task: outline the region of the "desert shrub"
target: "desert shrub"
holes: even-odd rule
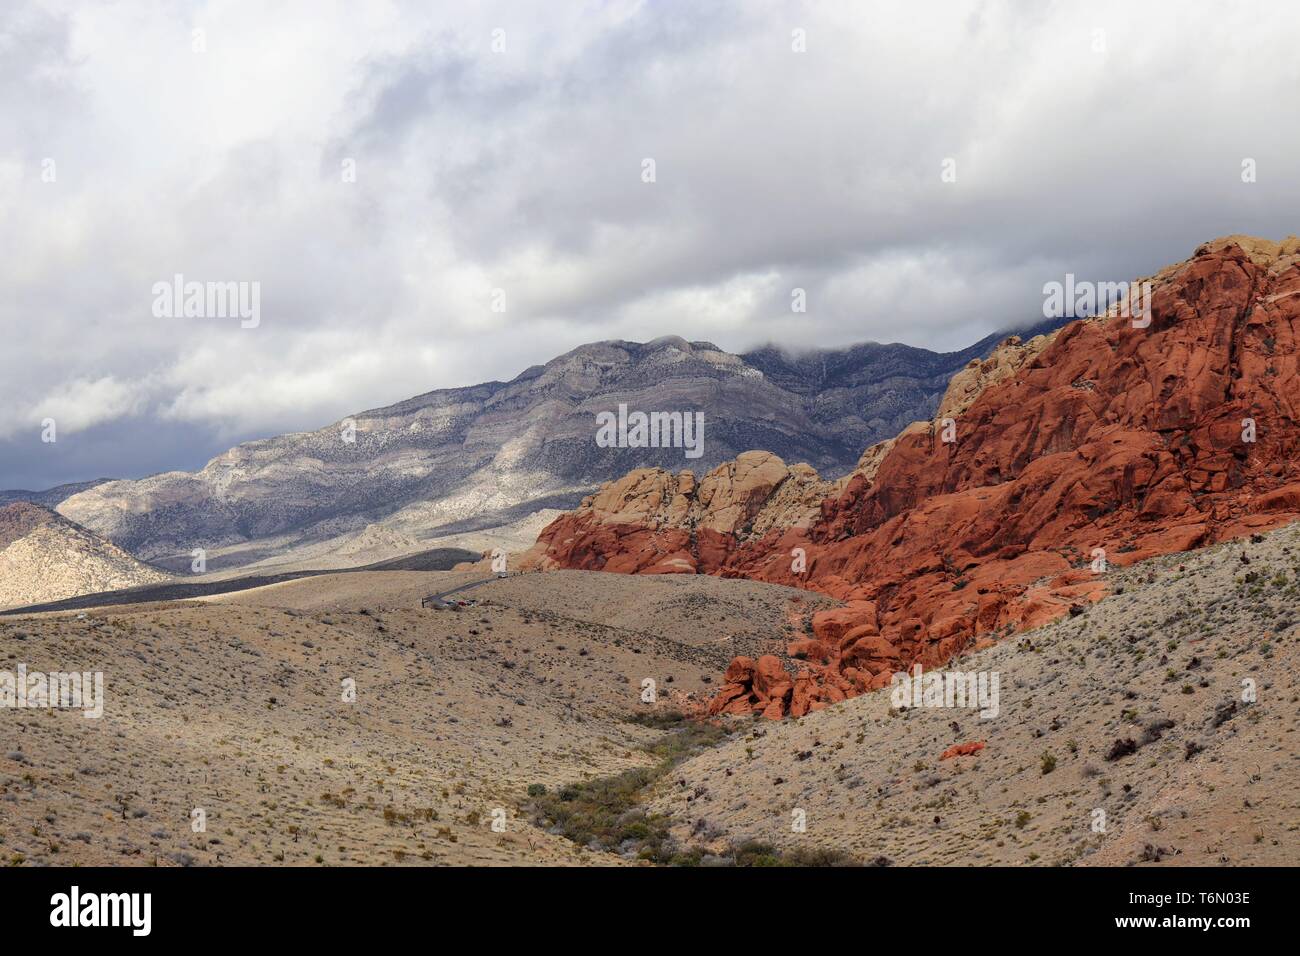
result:
[[[838,867],[862,865],[859,861],[843,851],[814,847],[796,847],[784,850],[760,841],[747,841],[732,847],[729,855],[730,865],[738,867]]]
[[[1138,747],[1137,743],[1132,738],[1116,739],[1105,757],[1105,761],[1113,762],[1125,756],[1131,755],[1137,751]]]

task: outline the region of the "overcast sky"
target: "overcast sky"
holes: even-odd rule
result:
[[[677,334],[739,350],[767,341],[799,346],[894,340],[946,351],[1041,316],[1043,283],[1065,276],[1126,280],[1188,256],[1200,241],[1237,231],[1279,238],[1299,230],[1300,7],[1286,3],[800,2],[363,2],[63,3],[4,0],[0,27],[0,489],[195,467],[240,440],[319,426],[435,388],[506,378],[586,341]],[[260,282],[261,325],[242,329],[237,319],[155,317],[152,286],[179,273],[188,280]],[[58,442],[41,443],[43,418],[57,420]],[[807,313],[791,312],[791,289],[806,289]],[[1258,181],[1242,182],[1244,159],[1254,159]],[[654,159],[655,182],[644,182],[644,159]]]

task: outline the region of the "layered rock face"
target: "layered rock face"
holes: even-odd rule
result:
[[[0,607],[22,606],[53,601],[88,593],[111,590],[166,581],[170,576],[135,559],[117,547],[44,507],[33,503],[19,502],[0,507]]]
[[[638,469],[616,481],[605,484],[598,493],[585,499],[576,512],[562,516],[544,530],[537,546],[522,558],[521,568],[586,567],[597,561],[603,570],[631,573],[697,573],[725,560],[736,544],[781,529],[806,527],[816,519],[824,499],[839,486],[823,479],[807,464],[786,465],[777,455],[751,450],[697,478],[688,470],[676,474],[660,469]]]
[[[805,663],[790,677],[776,657],[734,661],[712,712],[798,714],[888,683],[893,673],[915,663],[935,667],[971,645],[1050,620],[1104,592],[1104,565],[1189,549],[1300,518],[1297,334],[1300,329],[1300,243],[1229,238],[1201,246],[1192,259],[1155,276],[1149,325],[1116,314],[1071,323],[1046,342],[1018,344],[1018,366],[968,369],[984,386],[958,381],[943,403],[955,425],[951,434],[937,422],[914,425],[863,461],[870,467],[849,477],[806,527],[773,528],[760,535],[685,536],[644,526],[609,536],[609,523],[590,511],[563,516],[544,531],[538,547],[562,567],[644,571],[648,552],[670,549],[684,569],[814,588],[846,601],[845,607],[813,616],[813,635],[788,649]]]

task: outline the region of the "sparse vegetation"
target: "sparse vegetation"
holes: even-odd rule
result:
[[[727,731],[719,724],[691,719],[676,711],[658,711],[631,715],[629,722],[670,732],[642,749],[657,759],[655,765],[630,769],[614,776],[568,785],[553,793],[534,793],[530,809],[533,822],[551,832],[555,832],[588,849],[615,852],[662,864],[691,865],[699,861],[688,852],[682,852],[670,835],[668,816],[646,812],[642,805],[647,790],[684,759],[728,737]]]

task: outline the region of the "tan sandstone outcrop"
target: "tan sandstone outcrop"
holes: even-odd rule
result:
[[[936,415],[936,419],[956,418],[971,407],[981,394],[990,386],[1009,379],[1045,349],[1055,337],[1055,333],[1034,336],[1026,343],[1017,336],[1011,336],[993,350],[987,359],[973,359],[951,379]]]

